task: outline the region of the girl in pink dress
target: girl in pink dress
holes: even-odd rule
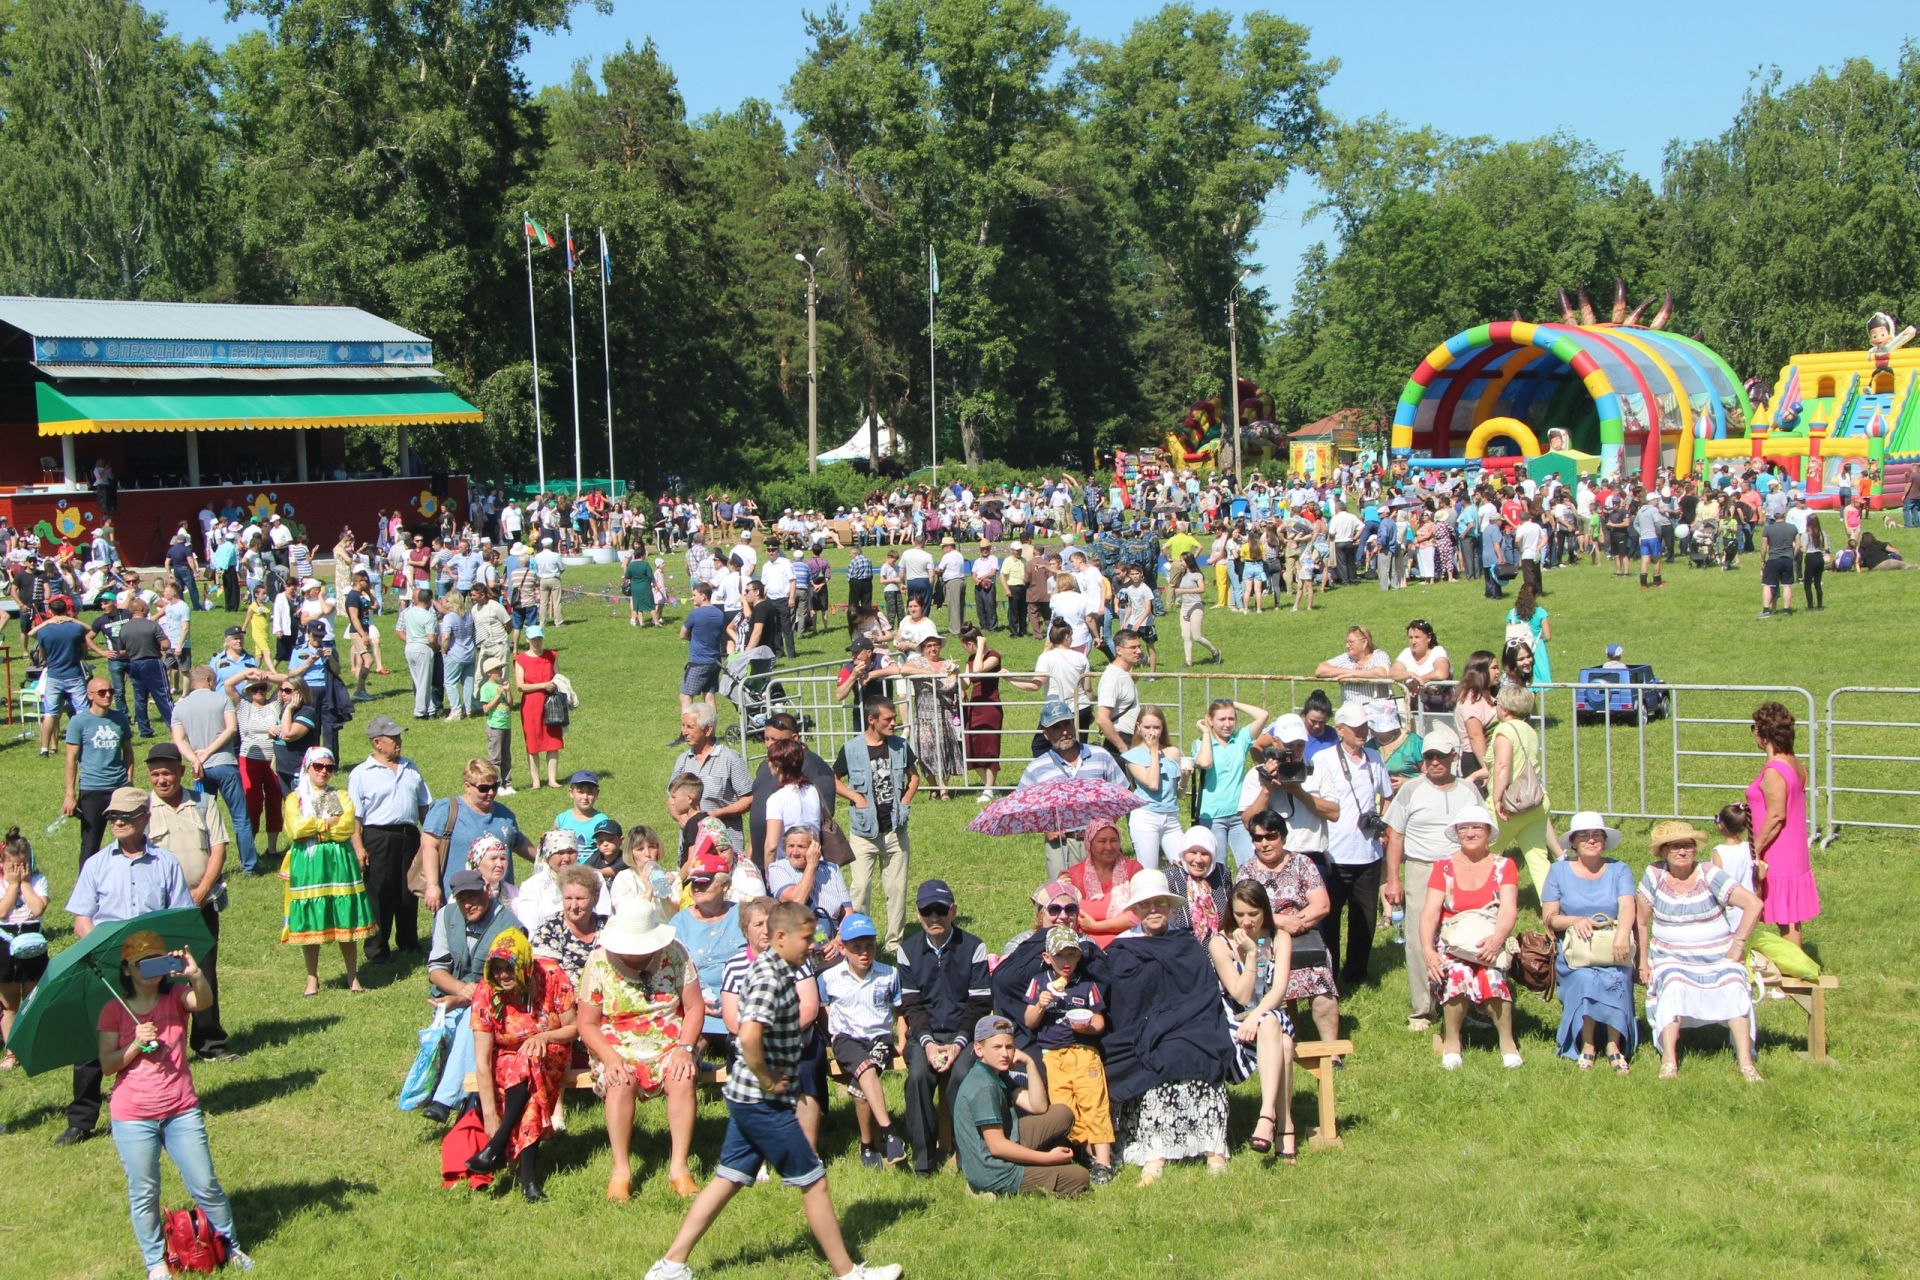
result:
[[[1756,709],[1752,720],[1754,737],[1767,756],[1762,771],[1745,792],[1752,818],[1754,867],[1763,906],[1761,920],[1779,926],[1783,935],[1797,946],[1802,944],[1802,924],[1820,914],[1819,897],[1811,867],[1806,818],[1805,769],[1795,757],[1795,722],[1792,713],[1778,702],[1766,702]]]

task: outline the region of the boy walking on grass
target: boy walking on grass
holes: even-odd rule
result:
[[[862,1164],[870,1168],[898,1165],[908,1157],[905,1144],[892,1127],[881,1078],[896,1052],[904,1055],[905,1021],[899,1010],[901,996],[897,970],[877,962],[877,928],[869,915],[853,913],[845,918],[839,930],[844,963],[827,969],[820,977],[821,998],[826,1005],[831,1050],[849,1081],[859,1127]]]
[[[509,796],[515,793],[510,784],[510,773],[513,756],[509,686],[503,682],[505,662],[496,659],[489,660],[479,692],[485,723],[488,759],[499,773],[499,796]]]
[[[977,1058],[955,1095],[953,1107],[954,1141],[961,1171],[974,1191],[992,1194],[1043,1193],[1077,1197],[1089,1190],[1089,1172],[1075,1163],[1073,1151],[1062,1141],[1074,1122],[1073,1110],[1064,1104],[1050,1105],[1046,1080],[1029,1054],[1014,1047],[1014,1023],[1001,1015],[989,1015],[978,1020],[971,1039]]]
[[[830,1196],[824,1166],[802,1132],[795,1114],[795,1075],[805,1044],[795,972],[805,961],[814,939],[815,915],[804,903],[780,902],[770,912],[770,945],[755,958],[740,996],[740,1027],[727,1083],[723,1089],[729,1120],[715,1177],[693,1202],[673,1243],[646,1273],[646,1280],[691,1280],[693,1273],[687,1262],[692,1250],[737,1192],[752,1185],[762,1165],[770,1165],[786,1185],[800,1190],[808,1226],[838,1280],[897,1280],[903,1270],[897,1265],[868,1266],[854,1262],[846,1249]]]

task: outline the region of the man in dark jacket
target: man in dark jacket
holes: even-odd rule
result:
[[[897,953],[901,991],[901,1006],[907,1028],[906,1120],[915,1173],[933,1174],[942,1160],[937,1150],[940,1112],[935,1103],[935,1090],[941,1090],[943,1106],[951,1103],[951,1088],[964,1078],[974,1059],[968,1035],[978,1019],[990,1012],[991,990],[985,942],[954,925],[954,894],[944,881],[930,880],[918,886],[917,907],[923,932],[907,939]]]

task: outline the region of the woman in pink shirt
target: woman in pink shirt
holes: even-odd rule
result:
[[[98,1052],[103,1073],[116,1078],[109,1105],[113,1138],[125,1170],[133,1229],[150,1280],[169,1278],[160,1199],[160,1155],[163,1148],[172,1159],[186,1189],[228,1248],[227,1266],[250,1271],[254,1263],[236,1244],[231,1206],[213,1170],[203,1115],[186,1060],[187,1032],[192,1013],[214,1002],[208,981],[186,948],[170,953],[157,933],[142,930],[129,935],[121,946],[120,982],[128,997],[108,1003],[98,1018]],[[170,955],[180,962],[178,977],[141,975],[141,962]]]
[[[1081,894],[1079,929],[1103,949],[1117,936],[1136,925],[1136,915],[1122,907],[1131,878],[1142,870],[1141,863],[1122,855],[1122,844],[1117,825],[1112,820],[1099,819],[1088,826],[1084,833],[1086,857],[1066,870],[1062,878]]]

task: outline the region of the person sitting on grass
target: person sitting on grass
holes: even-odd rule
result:
[[[1084,1194],[1090,1186],[1090,1173],[1075,1162],[1073,1150],[1062,1141],[1076,1120],[1071,1106],[1050,1103],[1046,1077],[1029,1053],[1014,1048],[1014,1024],[1002,1015],[990,1014],[978,1020],[971,1031],[977,1057],[955,1094],[953,1109],[954,1140],[961,1171],[971,1189],[984,1195],[1049,1193],[1070,1197]]]
[[[1091,1182],[1104,1185],[1114,1178],[1114,1133],[1104,1067],[1095,1043],[1105,1029],[1105,996],[1082,968],[1082,955],[1091,948],[1078,930],[1065,924],[1048,928],[1045,944],[1047,970],[1030,980],[1024,998],[1024,1022],[1042,1056],[1054,1100],[1070,1109],[1074,1118],[1066,1140],[1091,1149]]]
[[[876,960],[878,945],[876,925],[868,915],[853,913],[842,920],[839,937],[844,963],[830,968],[820,976],[819,992],[828,1012],[827,1029],[832,1052],[848,1081],[860,1134],[862,1165],[871,1168],[897,1166],[907,1159],[906,1144],[892,1127],[880,1073],[888,1068],[896,1054],[904,1055],[905,1021],[899,1012],[900,990],[897,970]]]

